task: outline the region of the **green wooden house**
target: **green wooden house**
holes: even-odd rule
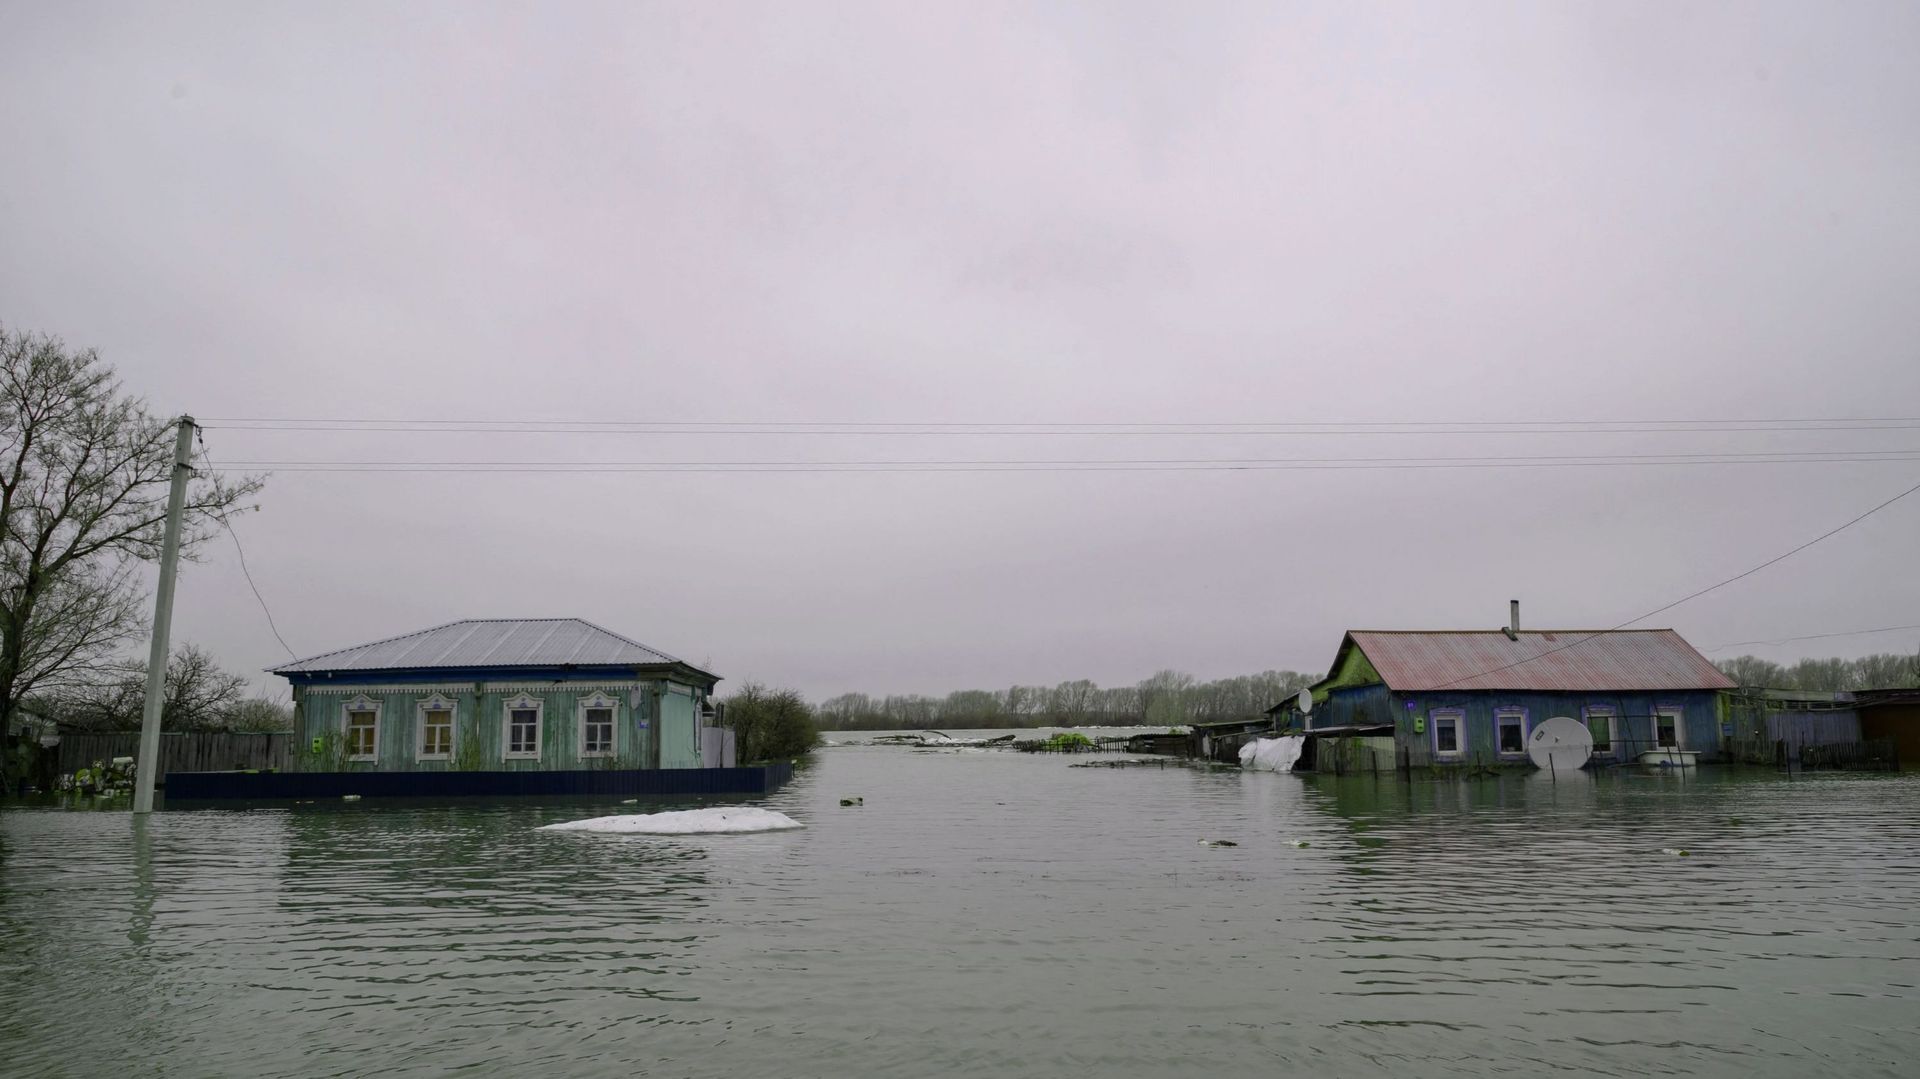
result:
[[[464,620],[348,648],[274,668],[291,682],[297,750],[294,771],[480,772],[678,769],[717,767],[710,736],[704,753],[702,718],[718,677],[681,660],[578,618]]]

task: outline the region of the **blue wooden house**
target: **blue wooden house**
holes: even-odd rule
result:
[[[273,669],[291,682],[297,751],[295,771],[551,771],[605,769],[686,769],[703,767],[701,717],[718,678],[688,663],[581,619],[462,620],[321,655]]]
[[[1324,771],[1377,770],[1412,767],[1490,767],[1529,764],[1528,741],[1535,725],[1562,716],[1584,723],[1594,739],[1593,766],[1633,762],[1685,765],[1724,758],[1726,716],[1723,692],[1736,684],[1671,629],[1595,631],[1523,631],[1511,626],[1504,630],[1427,632],[1354,630],[1346,633],[1327,677],[1311,688],[1314,706],[1304,719],[1309,746],[1301,765]]]

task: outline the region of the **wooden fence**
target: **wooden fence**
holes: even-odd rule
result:
[[[264,769],[285,770],[291,765],[293,743],[291,733],[243,733],[205,732],[197,733],[162,733],[160,781],[170,772]],[[57,749],[58,771],[63,774],[117,757],[138,757],[139,732],[118,732],[95,734],[63,734]]]

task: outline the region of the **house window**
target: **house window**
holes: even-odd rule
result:
[[[1654,729],[1656,745],[1661,748],[1685,749],[1680,709],[1672,707],[1664,707],[1654,710]]]
[[[1524,756],[1526,752],[1526,713],[1524,709],[1504,708],[1496,710],[1495,716],[1498,752],[1504,756]]]
[[[615,699],[601,693],[580,699],[578,716],[579,734],[579,753],[582,758],[611,757],[615,752],[615,719],[617,704]]]
[[[418,704],[416,758],[421,761],[448,760],[452,758],[455,704],[452,700],[437,695]]]
[[[540,699],[524,694],[504,701],[504,759],[537,759],[541,757],[543,704]]]
[[[1464,718],[1461,710],[1433,710],[1428,715],[1431,722],[1434,754],[1438,758],[1452,758],[1461,756],[1465,752]]]
[[[379,703],[363,695],[346,702],[343,729],[347,761],[377,761],[378,734],[380,707]]]
[[[1584,720],[1592,738],[1594,756],[1614,756],[1614,747],[1616,716],[1614,709],[1610,707],[1589,707],[1583,710]]]

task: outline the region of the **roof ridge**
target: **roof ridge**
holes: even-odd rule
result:
[[[672,662],[685,662],[675,657],[670,655],[652,646],[638,641],[586,619],[572,619],[633,646],[647,650],[663,657]]]
[[[499,657],[507,639],[516,638],[523,643],[510,650],[517,661],[508,665],[524,665],[537,656],[548,655],[551,662],[569,666],[589,656],[622,657],[620,663],[645,665],[674,664],[693,666],[686,661],[584,618],[564,616],[543,618],[464,618],[337,649],[270,667],[270,673],[283,674],[317,670],[396,669],[407,666],[469,666],[474,664],[444,661],[477,648]]]
[[[1597,691],[1715,689],[1731,687],[1732,681],[1678,632],[1666,626],[1604,630],[1532,629],[1510,636],[1507,629],[1463,630],[1352,630],[1343,642],[1341,656],[1357,649],[1374,667],[1381,681],[1395,691],[1487,690]]]

